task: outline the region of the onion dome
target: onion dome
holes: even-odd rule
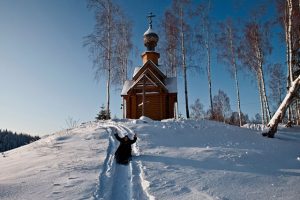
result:
[[[151,27],[149,27],[147,31],[144,34],[144,45],[147,49],[147,51],[155,51],[155,47],[157,46],[157,42],[159,41],[159,36],[155,33]]]
[[[152,26],[152,18],[156,16],[152,14],[152,12],[151,11],[147,17],[149,20],[149,26],[148,30],[144,33],[144,45],[147,49],[147,51],[155,51],[155,47],[157,46],[157,42],[159,41],[159,38],[157,34],[153,31]]]

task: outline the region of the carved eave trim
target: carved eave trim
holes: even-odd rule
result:
[[[157,66],[153,61],[149,60],[139,69],[139,71],[133,76],[133,80],[137,80],[140,75],[144,73],[144,72],[147,68],[148,65],[154,66],[153,67],[159,74],[164,80],[166,77],[166,76]]]

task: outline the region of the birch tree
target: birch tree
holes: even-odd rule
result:
[[[94,11],[96,21],[93,32],[89,35],[84,38],[84,46],[88,47],[95,71],[95,77],[98,81],[102,77],[106,77],[106,107],[107,117],[110,112],[110,95],[112,80],[117,79],[118,67],[117,61],[118,56],[115,54],[119,51],[117,49],[120,36],[118,33],[120,27],[118,25],[122,24],[119,20],[124,19],[124,15],[120,14],[122,13],[120,7],[113,2],[113,0],[88,0],[88,7]]]
[[[263,24],[259,24],[255,19],[245,25],[244,34],[244,39],[241,43],[240,52],[240,57],[245,65],[246,65],[255,76],[257,81],[258,90],[260,101],[261,106],[262,124],[267,124],[270,118],[271,113],[270,112],[268,100],[266,93],[265,81],[264,72],[264,66],[266,63],[266,56],[271,53],[271,47],[269,41],[269,29],[268,23]]]
[[[267,126],[268,128],[261,135],[266,136],[273,138],[277,130],[278,125],[284,117],[286,111],[293,102],[299,98],[300,78],[300,27],[300,8],[299,1],[293,0],[286,0],[284,5],[285,10],[283,20],[284,18],[284,23],[287,47],[288,77],[288,81],[289,85],[287,94],[270,121]]]
[[[300,77],[300,54],[298,54],[300,51],[300,8],[299,1],[295,0],[286,0],[281,6],[279,11],[284,11],[281,19],[283,19],[283,24],[285,32],[285,36],[287,48],[287,56],[288,86],[288,91],[284,99],[281,103],[277,110],[268,124],[268,128],[261,135],[266,136],[273,138],[277,130],[278,125],[283,119],[286,111],[295,101],[297,105],[297,99],[299,99]],[[289,111],[289,123],[291,119],[290,116],[290,108]]]
[[[194,13],[194,14],[197,18],[197,22],[198,22],[195,28],[196,36],[196,42],[199,46],[203,46],[206,53],[206,59],[207,63],[206,66],[206,70],[208,82],[209,97],[211,117],[212,117],[214,110],[213,106],[212,89],[211,67],[211,38],[212,40],[211,33],[211,22],[209,16],[211,9],[211,0],[208,0],[207,2],[200,4],[199,4]]]
[[[285,89],[286,75],[285,75],[283,66],[280,64],[279,63],[272,65],[268,70],[270,75],[269,78],[269,85],[268,83],[270,90],[270,96],[274,103],[275,109],[277,109],[282,101],[285,93]]]
[[[242,119],[240,97],[240,91],[238,77],[238,67],[237,63],[238,57],[239,38],[237,34],[238,32],[234,26],[232,21],[231,19],[227,19],[227,20],[220,24],[220,33],[218,34],[217,43],[219,48],[218,49],[218,56],[222,61],[226,63],[232,76],[233,76],[235,83],[236,96],[237,102],[237,106],[239,122],[239,126],[242,126]]]
[[[128,78],[128,72],[131,61],[129,58],[129,55],[133,46],[131,39],[132,41],[132,25],[131,21],[128,20],[125,15],[121,13],[120,18],[117,23],[117,32],[116,38],[117,44],[115,49],[116,63],[118,67],[114,70],[116,75],[112,82],[113,83],[120,86],[123,86],[125,82]]]
[[[190,4],[190,0],[173,0],[172,2],[172,6],[170,10],[170,12],[176,21],[176,22],[175,26],[178,31],[177,39],[178,37],[178,44],[180,51],[180,61],[182,68],[183,77],[184,83],[184,90],[185,104],[186,118],[190,118],[189,110],[188,95],[188,87],[187,82],[188,84],[187,71],[188,67],[187,66],[187,44],[189,41],[190,27],[188,23],[188,9]]]
[[[161,24],[162,37],[161,42],[161,47],[160,45],[161,53],[165,55],[163,56],[162,56],[161,60],[165,68],[166,72],[166,74],[173,77],[177,77],[177,73],[178,67],[180,64],[180,47],[179,28],[177,25],[177,21],[176,17],[170,10],[166,10],[163,17]]]
[[[216,94],[213,98],[213,104],[215,109],[214,112],[214,120],[221,121],[225,123],[227,118],[229,118],[231,110],[230,105],[230,100],[226,93],[224,91],[220,90],[219,89],[217,96]]]
[[[289,106],[293,101],[296,95],[297,97],[300,85],[300,74],[291,84],[291,86],[290,86],[287,94],[277,110],[270,121],[267,126],[268,127],[262,134],[263,136],[267,136],[271,138],[273,138],[275,134],[277,131],[278,124],[281,122],[284,117],[286,111]]]

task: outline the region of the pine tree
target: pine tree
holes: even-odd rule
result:
[[[105,108],[103,104],[102,103],[101,109],[97,116],[96,117],[97,120],[104,120],[112,118],[110,117],[110,113],[107,114],[107,110]]]

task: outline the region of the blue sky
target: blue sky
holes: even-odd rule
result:
[[[102,103],[105,103],[105,90],[103,81],[98,82],[94,80],[92,65],[87,49],[82,46],[83,37],[92,32],[94,24],[94,17],[92,12],[87,9],[85,0],[0,0],[0,128],[40,135],[49,134],[67,127],[65,120],[70,117],[81,122],[93,120],[98,112]],[[119,0],[119,4],[123,7],[128,15],[133,21],[133,42],[137,47],[139,55],[144,51],[142,36],[148,26],[145,16],[151,11],[157,15],[153,23],[154,30],[158,22],[158,17],[162,15],[165,8],[170,4],[170,0],[154,0],[150,1],[134,0],[123,1]],[[252,1],[214,0],[220,4],[214,6],[213,17],[220,21],[228,16],[247,18],[248,9],[260,1]],[[212,68],[213,88],[213,94],[217,93],[218,89],[222,89],[229,95],[231,100],[232,110],[236,110],[235,92],[233,88],[233,81],[222,64],[215,62],[215,55]],[[242,111],[252,116],[259,111],[259,105],[255,82],[243,74],[240,76],[241,90]],[[190,80],[188,84],[190,95],[190,103],[194,102],[198,97],[208,109],[208,89],[206,75],[193,72],[189,74]],[[120,104],[121,100],[119,91],[113,90],[112,101],[112,114],[121,117]],[[182,80],[179,76],[178,83],[180,112],[184,114],[183,101]],[[283,46],[275,46],[275,52],[277,60],[284,59]],[[141,58],[132,54],[133,60],[133,67],[141,65]],[[236,10],[233,4],[239,1],[243,6]]]

